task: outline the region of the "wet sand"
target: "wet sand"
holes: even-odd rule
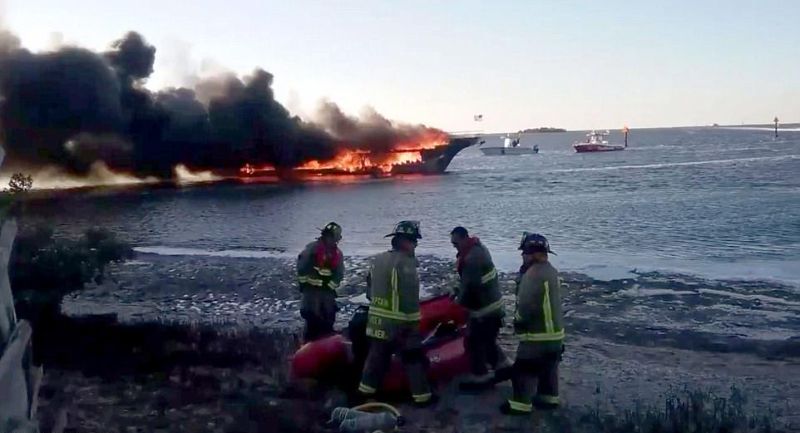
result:
[[[325,431],[319,421],[326,414],[325,397],[317,393],[308,396],[286,381],[286,358],[297,345],[301,325],[296,306],[300,296],[295,287],[292,263],[283,258],[239,259],[220,257],[169,257],[144,254],[134,262],[113,268],[109,281],[65,300],[62,311],[73,316],[114,313],[122,324],[156,323],[171,326],[209,329],[230,340],[250,334],[248,346],[274,346],[269,355],[236,365],[195,360],[189,366],[171,362],[167,370],[103,376],[57,365],[46,368],[42,415],[51,424],[61,411],[68,414],[68,424],[81,431]],[[561,371],[563,406],[561,414],[583,413],[589,408],[616,415],[639,404],[662,405],[665,397],[686,390],[710,391],[728,397],[733,386],[747,397],[745,408],[753,414],[768,415],[789,432],[800,428],[800,358],[796,354],[796,340],[758,340],[748,336],[736,339],[710,332],[699,325],[697,331],[643,325],[635,320],[626,323],[614,320],[614,308],[600,309],[604,293],[624,291],[643,281],[597,282],[583,275],[567,274],[568,291],[565,299],[568,340]],[[497,415],[496,407],[510,391],[507,383],[479,395],[459,393],[452,384],[443,390],[443,399],[434,410],[420,411],[402,405],[411,422],[403,431],[528,431],[530,424]],[[456,284],[451,263],[430,257],[420,257],[420,272],[424,291],[431,296]],[[347,261],[350,271],[342,292],[354,295],[364,290],[365,259]],[[508,311],[513,303],[511,275],[501,276]],[[510,326],[502,330],[501,343],[510,354],[515,349]],[[337,327],[344,326],[354,306],[343,299]],[[675,280],[676,290],[686,289],[687,282]],[[608,320],[591,320],[606,313]]]

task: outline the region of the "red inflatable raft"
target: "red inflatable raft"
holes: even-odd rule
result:
[[[454,302],[447,295],[420,302],[421,313],[420,330],[426,338],[423,347],[429,362],[429,380],[436,382],[447,382],[458,376],[469,372],[469,361],[466,355],[463,342],[465,325],[468,317],[465,309]],[[352,342],[344,335],[336,334],[303,345],[294,355],[291,360],[291,375],[293,379],[308,379],[341,378],[349,376],[358,377],[361,367],[354,353]],[[408,388],[406,375],[398,356],[394,356],[383,386],[385,392],[402,392]]]

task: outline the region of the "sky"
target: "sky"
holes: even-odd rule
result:
[[[47,50],[64,43],[102,50],[129,30],[137,31],[158,48],[155,71],[147,85],[153,89],[190,83],[199,76],[229,71],[245,75],[260,66],[275,75],[275,96],[294,113],[308,118],[322,98],[332,100],[354,115],[371,106],[393,120],[432,125],[450,131],[501,132],[541,126],[575,129],[767,123],[776,115],[784,121],[800,122],[800,1],[568,1],[322,0],[318,1],[210,0],[0,0],[0,19],[31,51]],[[483,114],[483,122],[474,122],[474,114]]]

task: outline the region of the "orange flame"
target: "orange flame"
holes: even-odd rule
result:
[[[398,143],[390,150],[385,152],[375,152],[360,150],[343,149],[336,156],[329,160],[311,160],[293,169],[294,172],[315,171],[335,171],[351,173],[365,173],[379,171],[385,174],[389,174],[394,166],[406,164],[411,164],[422,161],[422,151],[435,148],[448,142],[448,135],[438,130],[430,130],[416,140]],[[259,173],[275,172],[276,168],[271,165],[263,165],[257,166],[246,164],[239,170],[242,175],[249,176]]]

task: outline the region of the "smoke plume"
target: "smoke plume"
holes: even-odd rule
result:
[[[439,130],[421,125],[412,125],[396,124],[382,116],[373,109],[369,108],[358,118],[345,114],[336,104],[329,101],[322,101],[317,113],[317,120],[327,133],[350,148],[356,150],[366,150],[376,152],[384,152],[401,147],[414,147],[421,137],[436,134],[443,134]]]
[[[69,176],[96,176],[98,167],[138,177],[173,178],[177,167],[197,172],[237,169],[245,164],[269,164],[281,168],[293,168],[311,160],[330,160],[344,149],[383,152],[413,143],[432,133],[443,134],[437,130],[423,126],[398,125],[372,110],[359,118],[347,115],[333,102],[322,102],[316,121],[306,121],[294,116],[275,99],[272,88],[273,76],[262,68],[243,78],[231,74],[198,81],[192,88],[171,88],[156,92],[145,89],[144,84],[153,71],[156,51],[139,33],[130,32],[111,44],[107,52],[95,52],[77,47],[62,47],[54,51],[35,53],[25,49],[13,34],[0,31],[0,139],[7,152],[7,167],[17,170],[35,170],[50,166]]]

